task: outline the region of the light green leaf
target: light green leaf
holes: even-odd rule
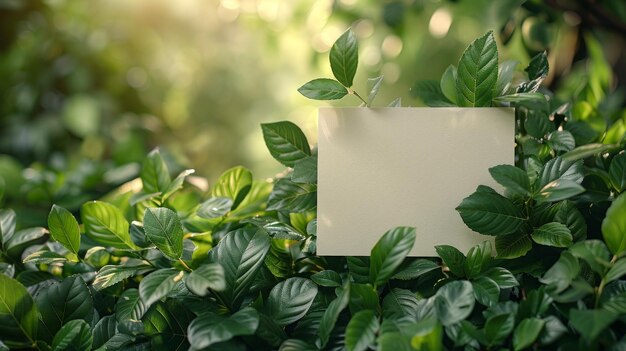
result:
[[[614,255],[618,255],[626,251],[626,216],[623,214],[626,213],[626,193],[623,193],[615,199],[607,211],[606,216],[602,222],[602,234],[608,248]]]
[[[495,242],[496,250],[499,258],[506,258],[510,259],[520,257],[525,255],[532,247],[532,243],[528,235],[519,233],[511,233],[513,234],[502,235],[496,237]]]
[[[458,280],[460,281],[453,281],[441,287],[437,292],[435,296],[435,307],[438,318],[444,326],[449,326],[467,318],[471,313],[474,307],[475,301],[472,284],[468,281]]]
[[[56,205],[53,205],[48,217],[48,226],[52,239],[59,242],[68,249],[68,250],[76,255],[80,247],[80,231],[79,224],[71,213],[65,209]]]
[[[399,97],[395,99],[386,107],[400,107],[402,106],[402,102],[400,97]]]
[[[23,259],[23,263],[46,264],[65,262],[69,260],[64,256],[50,251],[36,251]]]
[[[324,270],[319,272],[312,275],[311,280],[320,286],[331,287],[337,287],[341,286],[342,280],[339,274],[332,270]]]
[[[500,291],[498,284],[490,278],[482,276],[475,279],[471,281],[475,297],[478,302],[488,307],[489,307],[497,303],[499,299]]]
[[[346,87],[350,87],[353,85],[353,81],[358,64],[358,44],[355,36],[351,29],[349,29],[340,36],[335,42],[331,48],[329,56],[331,68],[334,76],[338,81]]]
[[[519,283],[512,273],[508,270],[504,268],[498,267],[493,267],[486,271],[481,276],[489,278],[495,282],[499,287],[501,289],[511,288],[519,285]]]
[[[259,316],[257,311],[249,306],[240,310],[229,317],[224,317],[210,312],[202,314],[192,321],[188,328],[188,339],[192,347],[197,350],[204,349],[216,343],[231,340],[234,336],[250,335],[254,334],[257,329],[259,322]]]
[[[604,278],[605,283],[609,283],[615,280],[619,279],[623,276],[626,275],[626,259],[622,258],[614,263]]]
[[[539,335],[545,324],[545,321],[537,318],[527,318],[522,320],[519,324],[515,329],[513,337],[513,341],[514,351],[522,350],[532,345],[535,341]]]
[[[322,349],[327,345],[330,335],[334,328],[340,313],[348,306],[350,295],[350,285],[346,284],[338,296],[338,297],[331,301],[324,313],[320,322],[318,330],[319,340],[318,346]]]
[[[0,274],[0,337],[6,344],[10,341],[21,342],[27,341],[32,343],[37,338],[38,317],[39,313],[37,307],[25,287],[15,280],[10,278],[4,274]]]
[[[442,76],[440,83],[440,87],[443,94],[449,101],[455,104],[457,103],[457,93],[456,89],[457,73],[457,69],[455,65],[450,65],[446,70]]]
[[[313,184],[295,183],[288,179],[283,178],[277,181],[267,203],[267,210],[285,211],[294,212],[304,212],[315,209],[317,205],[317,186]]]
[[[319,78],[310,81],[303,85],[298,90],[302,95],[310,99],[319,100],[336,100],[341,98],[348,94],[348,90],[339,82],[332,79],[324,78]]]
[[[540,227],[535,229],[531,235],[532,239],[537,243],[543,245],[557,247],[568,247],[572,245],[573,241],[572,236],[568,227],[560,223],[555,222],[551,222],[545,224]]]
[[[6,184],[3,177],[1,175],[0,177],[0,204],[3,199],[5,193],[6,185]],[[1,240],[1,235],[0,238]]]
[[[55,336],[52,342],[52,347],[53,351],[72,350],[87,350],[91,349],[93,339],[90,326],[83,320],[72,320],[65,324],[58,332]]]
[[[143,163],[140,175],[143,185],[143,191],[148,194],[155,193],[161,193],[166,191],[170,185],[171,181],[168,168],[161,156],[158,148],[151,151]]]
[[[230,211],[233,204],[233,199],[226,197],[212,197],[207,200],[201,204],[197,211],[197,215],[202,218],[209,219],[217,218],[221,217],[225,215]]]
[[[586,191],[581,185],[574,181],[566,179],[558,179],[549,183],[539,190],[539,192],[532,197],[539,203],[546,202],[554,202],[564,200],[576,196]]]
[[[224,172],[218,179],[212,190],[211,195],[214,197],[226,197],[233,200],[233,204],[230,210],[235,210],[242,202],[246,197],[250,191],[253,183],[252,174],[247,168],[240,166],[236,166]]]
[[[506,95],[509,91],[515,70],[515,69],[520,62],[512,60],[508,60],[501,63],[498,67],[498,75],[495,92],[496,96]]]
[[[312,280],[298,277],[292,277],[275,285],[270,292],[267,302],[267,314],[279,325],[284,326],[295,322],[299,320],[306,314],[318,292],[318,288]]]
[[[611,162],[609,169],[610,180],[612,185],[617,191],[622,192],[626,189],[626,152],[622,152],[614,157]]]
[[[513,233],[519,229],[524,224],[525,220],[524,216],[520,210],[508,199],[496,193],[488,192],[478,191],[464,199],[456,209],[460,214],[463,220],[468,227],[474,231],[487,235],[503,235]]]
[[[362,310],[353,315],[346,328],[345,339],[345,344],[348,351],[363,351],[368,349],[370,345],[372,345],[376,338],[376,334],[380,326],[378,319],[372,310]]]
[[[223,291],[226,287],[223,267],[217,263],[210,263],[206,264],[203,264],[197,268],[186,278],[185,282],[188,289],[193,293],[199,296],[206,296],[208,292],[208,289],[215,291]]]
[[[571,309],[569,315],[570,323],[574,329],[578,331],[587,342],[591,342],[597,338],[601,332],[605,330],[619,316],[612,312],[600,309],[594,310],[585,310]]]
[[[548,144],[553,150],[558,151],[569,151],[573,150],[575,146],[575,142],[574,137],[569,131],[564,130],[560,131],[558,130],[549,134],[547,138]]]
[[[380,77],[373,78],[369,78],[368,81],[368,88],[369,92],[367,100],[367,106],[371,106],[373,101],[378,93],[381,85],[383,81],[383,76],[378,76]]]
[[[164,201],[168,199],[172,195],[182,188],[185,180],[191,174],[195,173],[195,169],[188,169],[181,172],[167,187],[163,192],[162,200]]]
[[[407,227],[398,227],[386,232],[378,241],[371,251],[370,274],[370,281],[374,287],[384,285],[387,281],[390,278],[412,248],[414,244],[416,235],[415,228]]]
[[[144,213],[143,224],[146,237],[166,256],[173,260],[181,258],[183,250],[183,230],[177,214],[173,211],[167,208],[147,208]]]
[[[495,91],[498,73],[498,55],[497,46],[492,32],[491,31],[482,37],[477,39],[466,49],[461,58],[458,65],[456,86],[457,88],[457,102],[459,106],[466,107],[486,107],[491,106],[491,101],[494,95]]]
[[[595,143],[584,145],[578,147],[573,150],[561,155],[561,158],[566,161],[576,161],[598,154],[608,151],[616,147],[615,145],[611,145]]]
[[[431,271],[441,269],[441,267],[436,263],[430,260],[424,259],[415,259],[407,265],[402,267],[397,273],[393,275],[391,279],[410,280],[415,279]]]
[[[489,169],[491,176],[509,192],[516,195],[525,196],[530,194],[530,182],[528,176],[524,170],[511,165],[499,165]]]
[[[470,249],[466,258],[464,267],[467,278],[472,278],[480,274],[484,268],[488,265],[492,258],[492,247],[490,241],[484,241]]]
[[[104,245],[124,249],[139,249],[132,241],[129,232],[129,224],[120,210],[116,207],[108,203],[99,201],[86,202],[81,209],[81,216],[85,229],[86,235],[97,242]]]
[[[157,301],[168,295],[179,281],[183,278],[185,272],[169,269],[160,269],[149,274],[142,279],[139,285],[139,294],[141,299],[145,304],[148,307]]]

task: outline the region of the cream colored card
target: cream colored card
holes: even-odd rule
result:
[[[488,173],[488,168],[500,164],[514,164],[514,110],[507,108],[324,108],[319,111],[318,162],[318,228],[317,255],[367,256],[377,241],[384,232],[397,226],[416,226],[417,238],[410,256],[435,256],[434,245],[451,244],[464,252],[477,243],[493,238],[475,233],[465,226],[455,208],[481,184],[499,189]]]

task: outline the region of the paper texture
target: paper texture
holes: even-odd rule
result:
[[[488,174],[488,168],[500,164],[514,164],[514,110],[507,108],[324,108],[319,111],[318,162],[318,228],[317,255],[369,256],[371,249],[384,232],[397,226],[416,226],[417,238],[410,256],[435,256],[434,245],[451,244],[464,252],[479,242],[494,238],[477,234],[465,226],[455,208],[481,184],[488,185],[501,190]]]

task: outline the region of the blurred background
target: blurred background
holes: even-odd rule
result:
[[[187,166],[212,181],[230,166],[243,165],[251,169],[256,178],[272,177],[282,169],[265,148],[259,124],[279,120],[292,120],[304,130],[312,144],[316,143],[316,109],[328,103],[304,99],[296,89],[311,79],[331,76],[327,53],[336,38],[350,26],[358,36],[360,60],[354,90],[365,92],[368,78],[384,75],[384,83],[374,105],[385,106],[399,96],[404,106],[422,106],[422,102],[411,95],[411,86],[418,80],[439,78],[449,64],[456,64],[467,44],[490,29],[498,39],[500,60],[513,59],[520,62],[520,73],[533,55],[547,49],[551,68],[545,84],[564,100],[574,102],[572,111],[580,116],[603,115],[621,136],[626,132],[623,85],[626,78],[626,3],[622,0],[497,0],[155,0],[0,0],[0,193],[0,207],[12,207],[22,211],[47,213],[52,202],[75,210],[84,201],[97,197],[137,175],[140,163],[148,151],[159,145],[173,173]],[[358,106],[358,100],[350,95],[334,105]]]

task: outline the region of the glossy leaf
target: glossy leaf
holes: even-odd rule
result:
[[[236,209],[244,200],[250,191],[253,183],[252,174],[249,170],[240,166],[229,169],[221,174],[213,188],[211,194],[214,197],[226,197],[233,200],[232,210]]]
[[[65,209],[56,205],[53,205],[48,217],[48,226],[51,237],[56,241],[57,241],[67,248],[68,250],[76,255],[80,247],[80,231],[79,224],[71,213]]]
[[[157,301],[168,295],[179,281],[183,278],[184,272],[171,269],[160,269],[149,274],[142,279],[139,285],[139,294],[146,306],[150,306]]]
[[[493,267],[486,271],[481,276],[489,278],[495,282],[501,289],[511,288],[519,285],[519,283],[513,274],[508,270],[504,268],[498,267]]]
[[[491,106],[491,101],[494,96],[498,72],[498,53],[496,44],[492,31],[477,39],[466,49],[461,58],[458,65],[456,86],[457,88],[457,102],[459,106],[466,107],[484,107]]]
[[[111,286],[120,282],[125,279],[142,274],[153,269],[152,266],[145,264],[137,264],[133,265],[106,265],[99,270],[93,283],[93,286],[97,291]]]
[[[1,244],[0,248],[4,248],[6,243],[12,238],[15,232],[16,224],[16,215],[13,210],[7,209],[9,210],[0,210],[0,240],[1,238],[0,244]]]
[[[491,176],[508,191],[516,195],[524,196],[530,194],[530,184],[528,176],[522,169],[509,165],[499,165],[489,169]]]
[[[482,276],[475,279],[471,281],[475,297],[478,302],[488,307],[493,305],[497,303],[499,298],[500,289],[497,283],[491,279],[487,277]]]
[[[554,221],[566,225],[572,235],[574,241],[577,241],[585,239],[587,235],[587,224],[582,214],[571,201],[564,201],[559,204],[557,211],[554,216]]]
[[[19,342],[23,341],[32,342],[37,338],[38,316],[39,313],[37,307],[25,287],[15,280],[3,274],[0,274],[0,336],[4,342],[13,341]]]
[[[218,291],[223,291],[226,287],[226,285],[223,267],[217,263],[211,263],[209,264],[204,264],[193,270],[185,280],[187,288],[193,293],[199,296],[206,296],[209,290]]]
[[[532,239],[537,243],[543,245],[557,247],[567,247],[571,246],[573,242],[573,238],[568,227],[560,223],[555,222],[551,222],[545,224],[540,227],[535,229],[531,235]]]
[[[417,97],[422,100],[425,105],[434,107],[451,106],[456,106],[451,103],[446,101],[446,99],[441,90],[440,83],[439,81],[431,80],[423,80],[415,83],[411,90],[412,96]]]
[[[513,342],[514,350],[522,350],[528,347],[533,344],[538,337],[543,328],[546,322],[537,318],[527,318],[522,320],[515,329],[513,337]]]
[[[228,317],[224,317],[210,312],[202,314],[192,321],[188,328],[188,338],[191,345],[194,349],[203,349],[219,342],[227,341],[236,336],[251,335],[256,331],[259,323],[259,316],[257,310],[247,307]]]
[[[558,157],[547,162],[542,168],[537,181],[536,188],[539,189],[543,188],[550,183],[560,179],[572,181],[577,183],[581,183],[583,179],[582,166],[582,161],[568,161],[562,158]]]
[[[383,301],[383,318],[398,319],[406,316],[417,317],[418,299],[415,293],[405,289],[394,288],[386,295]]]
[[[124,291],[118,300],[115,309],[115,317],[118,323],[123,323],[129,321],[139,321],[147,311],[148,307],[140,295],[138,289],[132,288]]]
[[[496,96],[500,96],[505,95],[509,92],[510,87],[516,67],[520,64],[518,61],[511,60],[507,60],[499,64],[498,69],[498,74],[496,86]]]
[[[167,191],[171,181],[168,168],[160,153],[159,149],[155,149],[150,152],[145,160],[144,160],[140,174],[143,186],[143,191],[148,194],[155,193],[161,193]]]
[[[27,247],[37,244],[45,242],[48,232],[45,228],[39,227],[35,227],[33,228],[27,228],[16,232],[5,244],[6,255],[7,255],[17,261],[20,259],[23,252]]]
[[[64,256],[51,251],[38,251],[29,255],[23,259],[23,263],[46,264],[59,263],[68,261],[68,259]]]
[[[329,56],[330,59],[330,63],[333,74],[338,81],[346,87],[350,87],[353,85],[353,81],[358,64],[358,45],[355,34],[349,29],[340,36],[335,42],[331,48]]]
[[[452,246],[448,245],[439,245],[435,247],[437,253],[442,259],[444,263],[450,270],[455,275],[460,277],[464,276],[465,272],[465,266],[466,258],[464,254],[457,249]]]
[[[615,156],[611,161],[609,169],[610,180],[612,185],[617,191],[622,192],[626,189],[626,151]]]
[[[163,192],[162,198],[164,202],[168,198],[182,188],[185,180],[189,176],[194,173],[195,173],[195,169],[186,169],[176,176],[167,187]]]
[[[295,183],[288,179],[279,179],[276,183],[272,192],[269,197],[267,209],[270,210],[297,212],[305,212],[316,208],[317,202],[317,186],[312,184]]]
[[[85,228],[85,232],[88,237],[103,245],[123,249],[137,249],[137,246],[132,242],[129,231],[129,224],[120,210],[116,207],[108,203],[99,201],[86,202],[81,209],[81,217]]]
[[[515,258],[523,256],[532,248],[532,243],[530,239],[527,235],[518,233],[513,233],[511,234],[503,235],[496,237],[495,242],[496,250],[498,254],[498,258]]]
[[[392,279],[409,280],[415,279],[427,273],[441,268],[438,264],[430,260],[424,259],[418,259],[411,261],[408,265],[404,266],[392,276]]]
[[[456,209],[460,214],[466,225],[472,230],[485,235],[503,235],[512,233],[516,231],[524,224],[525,218],[521,211],[508,199],[496,193],[478,191],[464,199]]]
[[[440,83],[440,87],[443,94],[447,99],[453,103],[457,103],[457,98],[456,94],[457,94],[456,88],[457,74],[457,69],[455,65],[450,65],[446,70],[442,76]]]
[[[626,213],[626,193],[623,193],[615,199],[607,211],[606,216],[602,222],[602,234],[608,248],[613,254],[618,255],[626,251],[626,216],[623,214]]]
[[[143,219],[144,232],[149,241],[153,243],[163,254],[173,260],[181,258],[183,250],[183,230],[177,214],[173,211],[167,208],[146,208]]]
[[[571,180],[565,179],[558,179],[549,183],[539,190],[539,192],[532,197],[539,203],[544,202],[554,202],[563,200],[568,199],[575,196],[585,192],[585,188],[576,182]]]
[[[565,130],[561,131],[557,131],[550,133],[547,138],[548,144],[553,150],[558,151],[572,151],[575,147],[575,143],[574,136],[570,132]]]
[[[480,274],[484,268],[488,265],[492,258],[492,247],[490,241],[485,241],[471,248],[468,253],[464,266],[466,275],[468,278],[472,278]]]
[[[267,302],[267,308],[268,316],[272,318],[277,324],[284,326],[295,322],[299,320],[306,314],[318,292],[318,288],[312,280],[298,277],[292,277],[275,285],[270,292]]]
[[[368,89],[369,93],[367,99],[367,106],[371,106],[378,92],[383,81],[384,76],[378,76],[380,77],[372,78],[368,78]]]
[[[326,310],[325,310],[319,325],[319,347],[323,349],[327,344],[331,334],[339,317],[339,315],[348,305],[350,294],[350,285],[345,285],[343,289],[335,299],[331,301]]]
[[[405,227],[397,227],[397,228],[387,231],[378,241],[371,251],[370,272],[370,281],[375,287],[383,285],[387,282],[412,248],[414,244],[416,235],[415,228]]]
[[[197,211],[197,215],[202,218],[209,219],[217,218],[225,216],[231,209],[233,202],[232,198],[222,197],[212,197],[207,200],[201,204]]]
[[[485,336],[488,341],[490,345],[497,345],[503,342],[510,335],[513,330],[515,326],[515,320],[514,315],[510,314],[498,314],[487,319],[485,323]]]
[[[474,307],[475,301],[472,285],[469,281],[453,281],[441,287],[437,292],[435,296],[435,307],[438,318],[444,326],[448,326],[457,323],[466,318],[470,315]]]
[[[560,156],[564,161],[576,161],[595,155],[605,152],[615,147],[614,145],[601,144],[595,143],[590,143],[592,144],[582,145]]]
[[[83,320],[73,320],[65,324],[58,332],[55,336],[52,342],[52,348],[54,351],[71,350],[87,350],[91,349],[93,339],[90,326]]]
[[[348,94],[348,90],[339,82],[335,80],[326,78],[320,78],[309,81],[298,89],[298,90],[302,95],[310,99],[321,100],[336,100],[341,98]]]
[[[591,342],[597,338],[601,332],[605,330],[618,316],[612,312],[600,309],[592,310],[585,310],[571,309],[569,315],[570,323],[575,330],[578,331],[587,342]]]
[[[331,287],[337,287],[341,286],[342,282],[340,275],[336,272],[332,270],[324,270],[319,272],[312,275],[311,280],[320,286]]]
[[[142,319],[144,325],[145,333],[150,336],[151,342],[151,348],[155,350],[160,348],[175,351],[185,351],[189,349],[189,345],[187,335],[187,329],[191,322],[196,316],[181,302],[175,299],[171,299],[164,303],[160,302],[150,308]]]
[[[377,318],[375,314],[372,310],[362,310],[353,315],[346,328],[345,343],[347,350],[352,351],[362,351],[367,350],[370,345],[372,345],[376,338],[376,334],[380,326]]]
[[[291,179],[295,183],[304,183],[317,184],[317,156],[310,156],[312,157],[307,157],[300,160],[296,161],[293,167],[294,168]]]

